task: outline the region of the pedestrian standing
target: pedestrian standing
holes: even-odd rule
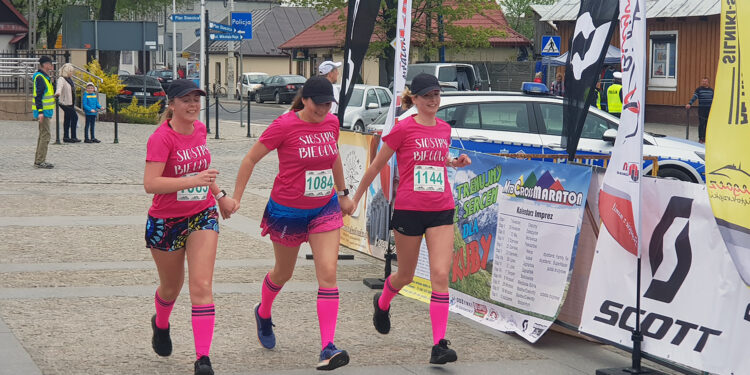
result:
[[[562,74],[557,73],[559,74],[556,75],[556,79],[550,86],[550,93],[553,95],[560,96],[564,96],[564,87],[563,78]]]
[[[703,77],[701,81],[701,85],[696,89],[689,103],[685,108],[689,110],[694,102],[697,100],[699,101],[698,111],[699,117],[699,125],[698,129],[699,135],[699,143],[705,143],[707,125],[707,121],[709,116],[714,94],[714,90],[709,85],[709,81],[708,77]]]
[[[322,76],[314,76],[306,81],[292,110],[273,121],[243,159],[237,175],[234,196],[236,206],[233,212],[238,209],[247,183],[257,163],[272,150],[277,150],[279,169],[261,223],[262,235],[269,235],[273,245],[275,260],[274,268],[266,274],[261,289],[261,300],[254,308],[258,338],[263,348],[272,349],[276,344],[271,311],[274,300],[293,273],[300,245],[309,241],[313,254],[318,284],[317,309],[321,341],[321,351],[316,369],[330,370],[346,365],[349,361],[348,353],[334,346],[334,339],[339,307],[339,291],[337,287],[336,272],[340,239],[340,229],[343,225],[342,209],[348,212],[353,204],[348,195],[338,148],[339,124],[337,117],[329,113],[334,97],[332,84]]]
[[[102,108],[97,96],[93,82],[88,82],[86,86],[86,92],[83,97],[82,104],[86,119],[84,133],[85,138],[84,143],[100,143],[100,141],[95,138],[95,124],[98,111]]]
[[[183,285],[185,259],[188,265],[189,291],[192,308],[192,325],[196,357],[194,368],[196,375],[213,375],[209,357],[214,328],[215,312],[212,290],[212,283],[219,231],[217,205],[224,219],[229,219],[235,202],[216,184],[217,169],[210,169],[211,156],[206,144],[206,126],[198,120],[201,107],[201,96],[207,95],[190,80],[176,80],[170,85],[168,95],[168,107],[163,116],[163,122],[148,139],[144,183],[145,192],[154,195],[153,202],[148,214],[145,237],[158,271],[160,283],[155,292],[155,304],[156,312],[151,321],[153,333],[152,348],[159,356],[169,356],[172,351],[169,318],[176,299]]]
[[[46,55],[42,55],[39,60],[39,70],[32,76],[33,88],[33,97],[32,108],[34,119],[39,121],[39,133],[36,150],[34,164],[35,168],[52,169],[54,165],[46,162],[46,158],[50,139],[50,120],[53,115],[55,108],[55,91],[51,82],[50,75],[54,68],[52,63],[52,59]]]
[[[449,312],[449,275],[453,253],[454,219],[455,205],[450,185],[447,178],[447,167],[464,167],[472,162],[465,153],[454,159],[449,157],[449,148],[451,141],[451,125],[435,116],[440,104],[440,86],[436,77],[422,72],[412,80],[411,89],[412,95],[403,96],[402,101],[412,102],[417,109],[417,114],[400,121],[393,128],[383,139],[383,145],[361,180],[353,199],[355,208],[372,181],[395,152],[399,171],[399,180],[390,227],[394,230],[396,249],[399,262],[398,270],[386,278],[383,292],[373,295],[373,323],[378,333],[387,334],[390,330],[390,302],[401,288],[412,282],[416,268],[421,243],[424,235],[429,255],[430,275],[432,290],[429,310],[432,327],[433,346],[429,363],[442,364],[457,361],[456,352],[448,347],[450,343],[445,337]]]
[[[339,69],[343,64],[340,62],[335,62],[327,60],[320,64],[318,68],[318,73],[328,79],[331,84],[337,84],[339,76]],[[338,106],[339,92],[334,89],[334,97],[335,101],[331,103],[330,113],[337,115],[338,111]],[[354,84],[350,82],[349,84]]]
[[[623,105],[622,86],[622,72],[614,72],[613,75],[614,83],[610,85],[607,89],[607,110],[610,114],[615,116],[619,118],[621,114]]]
[[[81,141],[77,137],[76,132],[78,120],[78,115],[75,109],[75,85],[72,79],[74,68],[72,64],[66,62],[60,70],[60,77],[58,77],[55,95],[58,97],[58,102],[60,107],[64,113],[64,119],[63,123],[64,133],[63,142],[70,143],[76,143]]]

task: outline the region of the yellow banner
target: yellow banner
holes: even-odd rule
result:
[[[744,282],[750,287],[750,120],[748,111],[750,104],[750,58],[750,2],[743,0],[722,0],[720,54],[717,73],[714,97],[707,127],[706,150],[706,185],[714,214],[721,233],[736,267]]]
[[[347,131],[342,131],[339,136],[339,150],[342,161],[347,188],[353,194],[369,164],[370,156],[370,145],[372,136],[360,133]],[[344,226],[341,232],[341,245],[362,252],[370,254],[369,245],[367,239],[367,226],[366,203],[367,199],[363,196],[356,211],[350,216],[344,216]]]

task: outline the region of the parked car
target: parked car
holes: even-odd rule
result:
[[[305,77],[298,75],[278,75],[274,76],[271,76],[261,83],[261,87],[257,89],[254,95],[256,103],[262,103],[266,100],[274,100],[275,104],[290,103],[293,99],[299,89],[301,89],[306,79]]]
[[[125,86],[116,97],[121,107],[129,105],[134,97],[138,99],[138,104],[148,106],[159,102],[163,111],[167,97],[165,92],[158,80],[152,76],[132,75],[119,76],[121,81]]]
[[[262,86],[262,82],[270,76],[266,73],[258,72],[250,72],[246,73],[242,73],[236,89],[235,98],[240,99],[243,97],[253,100],[255,92],[258,88]]]
[[[356,84],[353,89],[351,97],[347,105],[342,125],[343,128],[364,132],[367,126],[383,113],[387,113],[392,101],[393,101],[391,92],[384,87],[359,84]],[[338,92],[340,89],[340,85],[334,85],[334,90]]]
[[[159,82],[164,90],[168,90],[169,87],[174,78],[172,70],[160,69],[158,70],[152,70],[147,72],[145,76],[156,78]]]
[[[448,92],[442,94],[440,108],[436,115],[452,126],[452,146],[486,153],[567,154],[561,145],[563,110],[563,98],[553,96],[515,92]],[[656,134],[644,133],[643,156],[654,156],[658,158],[658,177],[701,183],[705,182],[705,147],[699,143]],[[619,119],[594,107],[590,107],[584,125],[578,148],[577,155],[610,155],[613,149]],[[367,129],[373,132],[382,131],[385,121],[383,117],[382,124],[372,124]],[[652,161],[644,160],[643,172],[648,173],[653,169]],[[411,108],[399,117],[403,119],[416,113],[416,108]],[[589,160],[588,164],[603,165],[603,160]]]
[[[481,90],[482,83],[479,76],[476,72],[473,65],[460,63],[419,63],[408,65],[406,80],[406,85],[410,86],[412,78],[421,73],[427,73],[435,76],[442,83],[452,86],[458,91],[468,91]]]

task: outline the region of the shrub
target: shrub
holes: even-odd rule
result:
[[[138,99],[134,96],[131,102],[127,107],[120,107],[118,114],[118,122],[142,124],[158,124],[159,114],[161,107],[161,102],[155,103],[147,107],[145,106],[138,105]],[[107,110],[112,114],[114,114],[114,109],[111,104]]]

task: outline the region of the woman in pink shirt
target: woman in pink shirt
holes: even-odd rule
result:
[[[216,184],[217,169],[210,169],[211,157],[206,144],[206,125],[198,121],[201,105],[201,96],[207,95],[190,80],[174,80],[168,91],[168,108],[163,116],[165,120],[148,139],[146,162],[143,181],[146,192],[154,195],[146,226],[146,247],[150,248],[158,271],[160,282],[155,294],[156,313],[152,318],[152,347],[159,356],[169,356],[172,351],[169,319],[174,303],[182,288],[184,279],[184,264],[187,257],[189,276],[189,289],[192,308],[192,324],[196,354],[195,375],[213,375],[209,354],[213,334],[215,317],[212,290],[212,282],[219,230],[218,221],[217,202],[223,218],[229,218],[236,203]]]
[[[342,208],[347,211],[351,208],[352,202],[348,195],[337,145],[339,133],[339,122],[336,116],[329,114],[331,103],[335,101],[332,84],[322,76],[315,76],[306,81],[290,112],[280,116],[268,127],[244,158],[238,172],[234,193],[237,211],[247,183],[256,164],[272,150],[276,150],[279,160],[279,169],[261,222],[262,234],[269,235],[272,241],[276,261],[274,267],[265,277],[262,286],[261,302],[254,307],[258,338],[262,346],[268,349],[274,348],[276,343],[271,316],[271,308],[275,298],[292,275],[301,243],[309,241],[314,256],[318,285],[317,306],[322,348],[316,369],[331,370],[345,365],[350,361],[347,352],[336,348],[333,343],[339,306],[339,294],[336,282],[336,270],[340,237],[340,229],[343,225]]]
[[[398,122],[383,139],[383,145],[361,180],[353,199],[355,207],[371,182],[395,152],[399,171],[399,180],[390,227],[394,230],[395,241],[399,264],[398,270],[386,279],[383,292],[375,294],[373,321],[376,331],[386,335],[390,330],[390,302],[400,289],[412,281],[418,260],[420,245],[424,234],[429,254],[430,278],[432,289],[430,312],[434,342],[429,363],[440,364],[456,361],[457,357],[455,351],[447,347],[450,343],[445,337],[449,308],[449,274],[452,260],[454,231],[453,224],[455,205],[450,185],[447,179],[446,167],[464,167],[472,162],[464,153],[457,159],[450,158],[451,126],[435,116],[440,104],[440,85],[436,77],[423,72],[412,79],[411,94],[407,91],[402,100],[417,107],[417,114]]]

